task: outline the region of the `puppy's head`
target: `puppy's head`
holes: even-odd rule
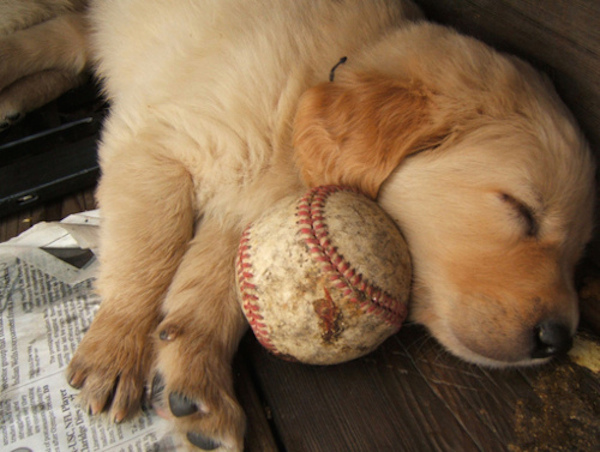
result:
[[[472,362],[496,366],[537,363],[569,349],[578,321],[577,297],[573,287],[573,269],[592,233],[594,165],[588,148],[570,115],[547,82],[524,63],[495,54],[485,46],[436,26],[423,31],[415,29],[396,38],[415,52],[398,51],[388,43],[372,51],[388,57],[376,71],[365,62],[348,69],[342,80],[314,87],[303,96],[296,120],[295,141],[298,165],[308,185],[329,183],[354,185],[377,200],[398,223],[409,244],[414,266],[414,285],[410,308],[412,319],[425,325],[443,345],[456,355]],[[439,35],[446,41],[433,52],[422,44]]]

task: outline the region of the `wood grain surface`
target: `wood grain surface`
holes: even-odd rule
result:
[[[448,354],[418,326],[408,326],[372,354],[362,359],[331,367],[308,366],[285,362],[271,356],[251,338],[247,338],[239,353],[249,356],[259,392],[264,396],[264,403],[273,419],[274,436],[279,437],[287,452],[408,451],[455,451],[600,450],[600,380],[598,376],[563,359],[538,368],[503,370],[489,370],[461,362]]]

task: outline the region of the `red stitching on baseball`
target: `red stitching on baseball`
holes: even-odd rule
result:
[[[236,262],[236,267],[241,295],[243,302],[244,314],[250,325],[258,341],[268,350],[272,353],[280,356],[281,354],[270,340],[266,326],[262,321],[263,317],[260,313],[260,307],[255,302],[259,299],[255,293],[256,286],[252,281],[254,277],[251,262],[247,260],[250,256],[249,252],[251,248],[250,243],[250,233],[252,225],[249,225],[244,231],[240,240]]]
[[[331,243],[329,239],[327,225],[324,220],[324,208],[328,197],[332,194],[342,191],[358,193],[353,188],[334,186],[323,186],[315,188],[303,197],[297,209],[298,223],[304,226],[300,231],[311,253],[315,254],[315,261],[323,263],[325,272],[335,270],[340,274],[331,276],[331,281],[347,296],[353,293],[353,287],[366,294],[369,299],[364,301],[352,298],[351,301],[358,304],[362,309],[369,313],[374,313],[399,329],[406,315],[407,310],[405,305],[381,289],[374,286],[351,266]]]

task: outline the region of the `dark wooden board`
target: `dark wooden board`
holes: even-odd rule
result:
[[[440,346],[418,327],[407,327],[371,355],[345,364],[328,367],[310,366],[282,361],[270,355],[253,340],[247,339],[240,352],[252,357],[257,384],[272,415],[275,432],[288,452],[444,451],[569,450],[600,450],[599,378],[588,371],[575,366],[566,359],[538,368],[511,370],[489,370],[464,363],[447,354]],[[580,419],[573,418],[573,413],[556,411],[559,400],[567,401],[581,413]],[[560,431],[561,442],[548,430]],[[586,431],[580,431],[580,426],[587,421]]]
[[[243,354],[238,354],[234,362],[234,376],[236,384],[236,391],[240,403],[245,411],[247,418],[247,432],[245,440],[245,450],[248,452],[277,452],[281,449],[270,423],[270,414],[263,400],[262,394],[258,393],[254,378],[249,369],[249,364],[246,358]]]
[[[0,243],[20,234],[35,224],[41,221],[59,221],[71,214],[88,210],[92,210],[96,208],[94,196],[94,189],[88,189],[45,204],[41,206],[30,209],[26,209],[18,213],[6,217],[0,218]]]

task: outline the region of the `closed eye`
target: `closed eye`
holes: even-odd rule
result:
[[[502,201],[510,205],[513,210],[517,212],[518,216],[521,218],[525,225],[525,229],[527,237],[536,237],[539,231],[539,224],[532,208],[509,194],[503,193],[500,196]]]

